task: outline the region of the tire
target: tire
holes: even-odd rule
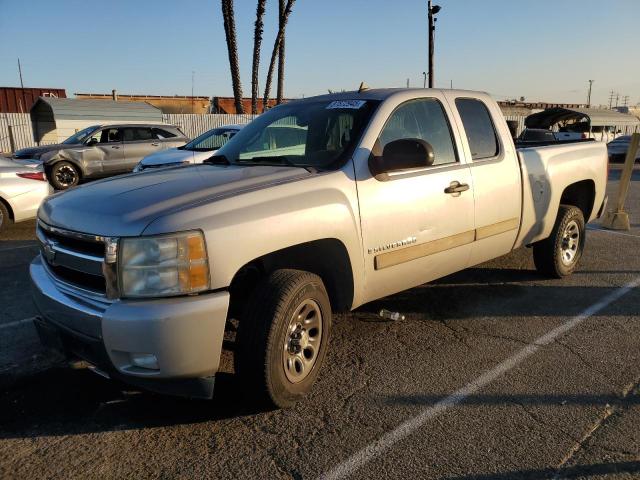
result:
[[[57,163],[50,169],[49,180],[53,187],[57,190],[64,190],[76,186],[80,181],[81,176],[79,170],[73,163],[62,161]]]
[[[555,278],[561,278],[572,274],[577,267],[583,252],[586,238],[585,221],[582,211],[575,206],[561,205],[551,234],[548,238],[533,245],[533,256],[536,269],[544,275]]]
[[[297,270],[277,270],[261,281],[250,296],[238,329],[235,359],[236,372],[242,388],[253,401],[257,401],[260,406],[286,408],[301,400],[311,389],[317,378],[327,350],[331,328],[331,306],[326,290],[321,279],[315,274]]]
[[[3,202],[4,201],[0,201],[0,232],[4,231],[9,225],[13,223],[11,219],[9,210]]]

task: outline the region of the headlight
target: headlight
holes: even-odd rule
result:
[[[209,268],[203,233],[194,231],[167,235],[132,238],[121,238],[118,255],[119,261],[119,281],[121,296],[126,297],[150,297],[171,296],[195,293],[209,289]]]

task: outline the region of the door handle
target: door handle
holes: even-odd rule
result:
[[[111,146],[112,149],[120,149],[120,146]]]
[[[444,193],[448,194],[452,194],[456,196],[459,196],[462,192],[466,191],[470,188],[468,184],[461,184],[460,182],[456,181],[452,181],[449,187],[444,188]]]
[[[151,143],[152,146],[159,146],[159,143]]]

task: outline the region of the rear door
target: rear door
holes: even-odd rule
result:
[[[148,127],[125,127],[123,140],[124,150],[124,161],[119,172],[127,172],[132,171],[134,167],[138,164],[141,159],[149,155],[162,149],[162,144],[156,135],[152,132],[152,128]]]
[[[446,94],[462,133],[465,154],[470,166],[474,189],[476,237],[471,254],[470,266],[508,253],[512,249],[520,226],[522,196],[520,166],[506,122],[496,103],[488,98],[472,98],[456,95],[453,91]]]
[[[431,143],[435,156],[434,165],[424,168],[392,172],[385,181],[371,176],[365,157],[358,157],[356,173],[364,248],[366,284],[365,297],[370,300],[409,288],[467,267],[474,237],[474,216],[473,183],[469,168],[460,152],[460,147],[448,118],[449,113],[442,93],[434,92],[427,97],[408,100],[395,106],[393,111],[383,114],[387,109],[383,107],[378,115],[384,115],[384,123],[372,149],[373,155],[380,155],[385,145],[394,140],[418,138]],[[462,186],[464,190],[458,193],[449,190],[452,185]]]

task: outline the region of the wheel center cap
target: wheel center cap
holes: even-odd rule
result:
[[[308,335],[306,330],[301,325],[297,325],[295,329],[291,333],[289,336],[288,347],[289,352],[293,354],[300,353],[308,344]]]

